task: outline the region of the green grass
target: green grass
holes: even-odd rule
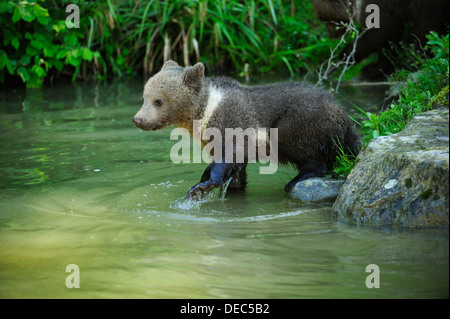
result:
[[[339,178],[343,178],[347,176],[353,169],[356,163],[356,155],[351,152],[345,151],[339,141],[337,141],[336,145],[338,152],[338,156],[336,157],[336,161],[333,170],[334,175]]]
[[[415,115],[430,110],[437,105],[448,105],[447,99],[449,88],[448,84],[449,80],[449,35],[443,36],[438,36],[434,31],[427,36],[428,40],[427,46],[424,48],[432,54],[427,54],[417,55],[417,61],[418,71],[404,70],[400,70],[394,73],[392,80],[404,83],[399,90],[399,98],[384,111],[377,114],[365,111],[355,106],[358,110],[361,118],[359,122],[363,143],[363,147],[372,140],[380,136],[387,136],[401,131]],[[342,152],[338,156],[334,171],[337,175],[344,176],[349,174],[354,164],[355,159],[349,158]]]

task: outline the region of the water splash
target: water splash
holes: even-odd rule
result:
[[[178,187],[178,185],[174,185],[169,182],[171,181],[165,181],[167,182],[162,182],[158,184],[151,184],[149,185],[155,188],[155,189],[161,187],[161,188],[165,188]]]
[[[170,204],[170,208],[176,209],[187,210],[199,209],[203,203],[211,202],[215,200],[225,200],[225,196],[229,185],[232,179],[233,178],[229,178],[219,189],[220,190],[214,189],[201,199],[197,200],[185,198],[180,198],[176,200]]]
[[[232,177],[231,177],[220,187],[220,191],[219,195],[221,199],[224,199],[229,185],[232,179]]]
[[[179,209],[184,211],[189,210],[199,210],[202,204],[208,202],[212,201],[216,196],[215,192],[213,191],[212,191],[204,197],[198,200],[191,199],[183,197],[176,200],[172,203],[170,204],[170,208],[175,209]]]

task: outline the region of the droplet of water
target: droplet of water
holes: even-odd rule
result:
[[[224,199],[227,191],[227,189],[232,179],[232,177],[230,177],[220,188],[220,198],[223,199]]]

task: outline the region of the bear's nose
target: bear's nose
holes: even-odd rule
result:
[[[136,126],[139,126],[142,122],[143,119],[139,117],[134,117],[132,121],[134,122]]]

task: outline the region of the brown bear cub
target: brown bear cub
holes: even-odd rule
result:
[[[331,170],[340,146],[349,154],[356,156],[361,147],[361,140],[353,128],[352,122],[336,103],[332,95],[324,90],[299,82],[290,82],[253,86],[247,86],[227,77],[208,78],[204,76],[205,67],[201,62],[191,67],[184,68],[172,61],[167,61],[159,72],[149,79],[145,86],[143,96],[144,104],[133,119],[134,124],[144,130],[157,130],[172,124],[186,129],[193,134],[195,120],[200,121],[202,130],[206,128],[217,128],[224,134],[226,128],[255,128],[278,128],[278,161],[283,164],[291,163],[297,167],[299,172],[285,187],[285,191],[289,192],[297,182],[313,177],[322,176]],[[192,187],[187,194],[188,198],[196,199],[206,194],[214,188],[219,187],[231,179],[231,186],[244,188],[246,184],[246,162],[242,163],[236,161],[229,163],[225,160],[211,162],[204,172],[199,183]]]

